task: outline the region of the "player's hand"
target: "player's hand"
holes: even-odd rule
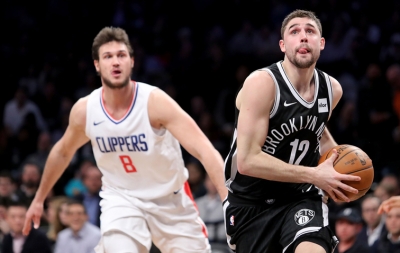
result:
[[[31,229],[32,223],[33,221],[34,227],[35,229],[39,228],[40,224],[40,220],[42,216],[43,210],[43,203],[38,202],[34,200],[33,200],[27,212],[25,217],[25,221],[22,233],[26,236],[28,235]]]
[[[359,181],[362,179],[358,176],[355,176],[344,174],[339,173],[334,169],[333,164],[336,159],[338,155],[336,150],[333,150],[331,156],[323,162],[317,166],[314,175],[314,182],[312,182],[314,185],[323,190],[336,202],[349,202],[350,200],[342,191],[347,191],[351,193],[357,194],[358,190],[342,182],[343,181]]]
[[[391,208],[396,207],[400,207],[400,196],[393,196],[388,199],[382,202],[377,212],[378,212],[378,214],[388,213],[389,212]]]

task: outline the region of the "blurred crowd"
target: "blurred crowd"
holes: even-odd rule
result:
[[[331,117],[328,127],[338,143],[355,145],[367,152],[374,162],[375,178],[368,197],[348,204],[330,203],[331,228],[335,230],[340,241],[338,252],[351,252],[343,249],[353,241],[370,247],[375,252],[400,252],[400,210],[394,210],[386,216],[377,215],[375,211],[380,202],[390,196],[399,194],[400,152],[400,0],[389,0],[384,2],[360,0],[342,1],[293,0],[279,1],[246,0],[222,1],[214,0],[170,1],[160,0],[114,1],[110,2],[53,0],[42,1],[4,0],[0,5],[0,18],[3,24],[0,51],[4,65],[2,75],[3,88],[0,94],[0,162],[0,242],[4,253],[12,252],[11,236],[16,247],[29,252],[86,253],[91,251],[99,235],[99,192],[101,188],[101,174],[96,165],[89,143],[80,149],[48,197],[40,228],[26,238],[20,236],[27,206],[35,195],[48,153],[53,145],[63,135],[69,120],[69,113],[74,102],[100,86],[100,81],[95,71],[91,57],[91,46],[94,36],[105,26],[120,26],[129,33],[136,60],[131,79],[158,86],[174,98],[194,119],[224,157],[228,152],[234,124],[234,101],[236,93],[249,73],[283,59],[278,45],[281,23],[286,14],[297,8],[312,10],[321,19],[326,45],[316,66],[339,80],[344,90],[344,95]],[[216,252],[227,252],[223,221],[221,201],[200,163],[184,152],[184,156],[189,173],[189,182],[201,215],[208,227],[210,239]],[[77,248],[68,252],[65,245]]]

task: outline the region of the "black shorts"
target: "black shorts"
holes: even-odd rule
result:
[[[320,195],[315,194],[299,200],[288,202],[280,202],[273,200],[267,200],[256,204],[243,202],[229,193],[228,198],[223,202],[224,210],[226,231],[228,236],[228,244],[233,251],[239,253],[264,253],[281,252],[292,253],[299,243],[305,241],[309,241],[322,246],[328,253],[332,252],[339,242],[328,226],[328,207],[323,203]]]

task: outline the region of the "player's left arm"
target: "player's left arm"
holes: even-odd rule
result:
[[[325,153],[333,147],[338,145],[327,128],[326,127],[320,141],[320,149],[321,155]],[[343,92],[342,88],[339,82],[334,78],[330,76],[330,80],[332,85],[332,91],[333,95],[332,102],[332,106],[330,114],[331,114],[334,108],[336,107],[340,100],[342,96]]]
[[[148,109],[150,122],[153,127],[158,129],[164,127],[179,141],[183,148],[202,163],[213,183],[215,185],[222,200],[224,200],[227,195],[227,188],[225,187],[224,170],[224,162],[222,157],[207,137],[201,130],[194,120],[175,101],[163,91],[159,89],[155,89],[151,94],[149,98]]]

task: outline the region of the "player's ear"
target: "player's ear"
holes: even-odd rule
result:
[[[99,61],[98,60],[94,60],[94,65],[96,69],[96,72],[99,72]]]
[[[135,58],[131,57],[131,68],[135,67],[134,66],[134,59]]]
[[[323,50],[325,46],[325,41],[324,37],[321,37],[320,42],[320,50]]]
[[[282,38],[279,42],[279,45],[282,52],[285,53],[286,49],[285,50],[285,45],[283,40]]]

